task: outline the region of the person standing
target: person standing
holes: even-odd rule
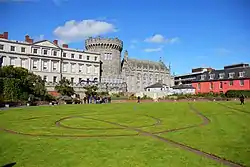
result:
[[[141,100],[139,95],[137,98],[137,103],[140,103],[140,99]]]

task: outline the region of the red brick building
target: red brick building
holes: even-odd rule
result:
[[[198,75],[195,80],[192,81],[192,85],[196,90],[196,94],[199,93],[207,93],[211,92],[216,93],[225,93],[229,90],[250,90],[250,69],[249,64],[245,64],[241,63],[243,64],[237,64],[223,67],[225,68],[221,70],[214,70]]]

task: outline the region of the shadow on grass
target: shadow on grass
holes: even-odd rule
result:
[[[1,167],[11,167],[17,164],[15,163],[17,162],[12,162],[14,163],[7,164]]]

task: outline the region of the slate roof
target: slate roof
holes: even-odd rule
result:
[[[149,88],[162,88],[167,85],[160,83],[158,82],[156,83],[146,87],[146,89]]]
[[[214,70],[210,72],[206,72],[200,75],[197,76],[195,80],[192,81],[194,82],[198,82],[211,81],[228,80],[246,79],[250,79],[250,67],[239,67],[237,68],[233,68],[218,70]],[[229,73],[234,73],[234,77],[233,78],[229,78]],[[239,72],[244,72],[244,76],[242,77],[241,78]],[[210,79],[210,75],[213,74],[214,74],[214,78],[212,79]],[[224,77],[222,78],[218,77],[223,73],[224,73]],[[201,76],[203,75],[205,76],[204,79],[201,79]]]
[[[190,85],[186,85],[182,84],[180,85],[176,85],[171,87],[171,88],[176,89],[196,89]]]

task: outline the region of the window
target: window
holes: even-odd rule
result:
[[[79,65],[79,72],[83,72],[83,65]]]
[[[10,58],[10,65],[16,66],[15,65],[15,59],[17,58],[12,58],[14,57]]]
[[[71,54],[71,58],[74,58],[74,54]]]
[[[48,61],[44,61],[43,64],[43,70],[47,70],[48,68]]]
[[[98,72],[98,66],[95,66],[94,73],[97,74]]]
[[[79,78],[79,83],[81,83],[82,79],[83,78]]]
[[[57,62],[52,62],[53,66],[53,71],[56,71],[57,69]]]
[[[0,50],[4,50],[4,45],[0,44]]]
[[[223,82],[220,82],[219,87],[221,89],[223,89]]]
[[[66,72],[67,72],[67,63],[63,63],[63,71]]]
[[[89,58],[91,57],[87,56],[87,60],[89,60]]]
[[[46,83],[47,81],[47,76],[44,76],[43,79]]]
[[[244,77],[245,72],[239,72],[239,77]]]
[[[47,52],[49,51],[45,50],[44,51],[44,55],[47,55]]]
[[[244,80],[240,80],[240,86],[244,86]]]
[[[110,52],[109,56],[109,60],[112,60],[112,54]]]
[[[71,80],[71,84],[75,83],[74,82],[74,78],[72,76]]]
[[[82,55],[79,55],[79,59],[82,59]]]
[[[233,86],[233,81],[229,81],[229,85],[232,86]]]
[[[11,51],[15,51],[15,46],[11,46]]]
[[[223,79],[225,75],[224,73],[220,73],[219,75],[219,79]]]
[[[57,51],[54,51],[53,54],[55,56],[57,56]]]
[[[148,90],[149,91],[150,91],[149,87]]]
[[[210,83],[210,89],[213,89],[213,83]]]
[[[57,76],[54,76],[53,78],[53,82],[56,83],[57,81]]]
[[[90,73],[91,67],[90,65],[87,65],[87,73]]]
[[[38,69],[38,60],[33,60],[33,69]]]
[[[63,57],[66,57],[66,53],[63,53]]]
[[[71,64],[71,72],[73,73],[77,72],[75,71],[76,69],[76,64]]]
[[[211,74],[209,75],[210,79],[214,79],[215,75],[216,74]]]
[[[25,52],[25,47],[21,47],[21,52]]]
[[[199,82],[198,84],[198,90],[202,89],[201,88],[201,86]]]
[[[97,57],[95,57],[94,60],[97,61]]]
[[[229,73],[229,78],[234,78],[234,73]]]
[[[34,55],[35,54],[37,54],[37,49],[35,47],[33,50]]]
[[[21,59],[21,67],[25,68],[26,66],[26,59]]]

